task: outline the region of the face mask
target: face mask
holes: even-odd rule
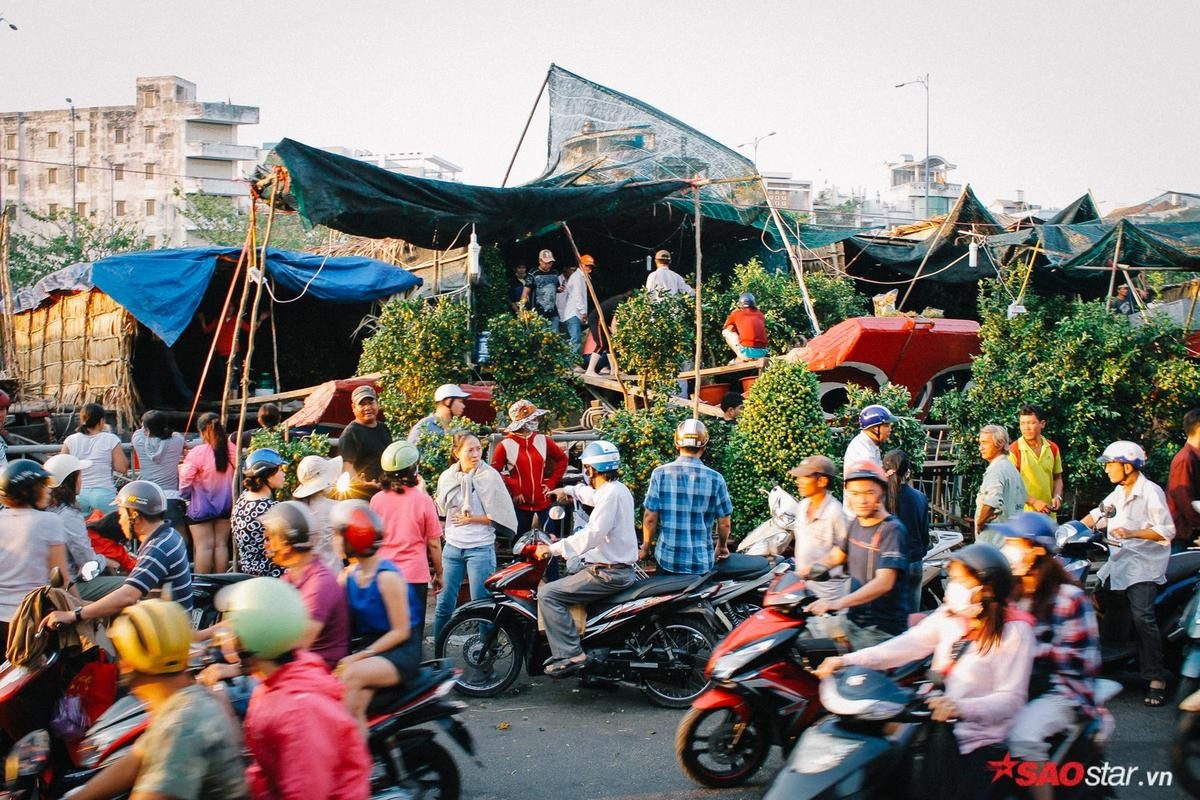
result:
[[[1030,564],[1026,557],[1025,550],[1019,546],[1006,544],[1001,549],[1001,551],[1009,563],[1012,573],[1016,577],[1023,577],[1029,573]]]
[[[976,589],[969,588],[959,582],[949,582],[946,587],[943,604],[951,613],[960,616],[971,618],[977,617],[982,611],[982,604],[975,600]]]
[[[530,419],[523,425],[522,430],[525,432],[534,432],[538,430],[539,425],[539,421],[536,417]]]

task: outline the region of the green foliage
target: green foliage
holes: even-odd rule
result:
[[[927,435],[921,422],[910,415],[912,398],[908,388],[897,384],[886,383],[880,390],[870,389],[852,384],[847,384],[847,403],[837,411],[831,424],[840,430],[832,434],[835,462],[840,463],[850,440],[859,432],[858,417],[861,410],[868,405],[879,404],[889,409],[897,419],[889,439],[880,447],[885,452],[894,449],[901,449],[908,455],[912,474],[919,473],[925,459]]]
[[[236,204],[235,198],[201,193],[184,194],[177,190],[176,194],[183,197],[185,207],[179,212],[193,224],[196,237],[215,245],[239,248],[245,241],[250,215]],[[319,226],[307,231],[299,215],[282,213],[277,211],[271,225],[270,247],[295,251],[307,251],[326,243],[330,230]],[[256,217],[256,228],[260,244],[265,233],[268,215],[265,210],[260,209]]]
[[[820,406],[816,376],[802,364],[794,365],[780,361],[772,364],[755,383],[746,397],[745,407],[723,453],[719,455],[719,468],[726,477],[734,507],[732,536],[739,540],[767,515],[766,492],[777,484],[790,488],[794,480],[786,473],[806,456],[831,453],[832,447],[829,428]]]
[[[530,310],[523,310],[518,314],[502,313],[488,320],[490,335],[488,342],[489,360],[486,366],[496,383],[492,402],[497,411],[499,424],[507,423],[507,408],[517,400],[523,398],[550,412],[543,429],[565,424],[570,417],[582,412],[582,402],[578,393],[578,381],[573,372],[577,359],[571,349],[569,340],[548,325],[544,318]]]
[[[43,277],[75,263],[94,261],[117,253],[146,250],[151,244],[133,220],[112,221],[102,224],[73,212],[45,214],[26,208],[22,212],[36,223],[31,230],[13,230],[10,239],[9,268],[14,289],[31,285]]]
[[[823,331],[849,318],[871,314],[869,299],[855,289],[851,281],[823,271],[805,272],[805,280],[815,312]]]
[[[487,451],[487,443],[483,440],[482,427],[466,417],[459,417],[454,420],[451,431],[445,434],[434,431],[422,431],[416,443],[420,454],[419,473],[424,478],[426,490],[432,495],[435,491],[438,478],[451,464],[451,452],[455,433],[473,433],[481,438],[485,455]]]
[[[617,308],[614,318],[613,345],[619,356],[619,362],[622,372],[637,374],[641,381],[640,390],[657,393],[658,402],[664,402],[677,392],[677,382],[680,365],[694,355],[694,301],[688,296],[666,296],[653,301],[645,290],[639,290]]]
[[[492,317],[511,310],[508,298],[509,284],[510,280],[505,263],[498,248],[491,246],[482,249],[480,256],[481,268],[485,281],[472,288],[472,324],[475,331],[485,330],[488,322]]]
[[[288,461],[290,465],[286,472],[286,482],[284,487],[277,492],[278,499],[290,499],[298,484],[297,467],[303,458],[310,455],[328,457],[332,450],[332,446],[326,435],[316,433],[305,436],[291,436],[285,441],[282,429],[261,429],[253,433],[250,442],[250,450],[273,449]]]
[[[1188,357],[1181,330],[1161,317],[1135,329],[1125,317],[1106,312],[1103,301],[1079,302],[1027,293],[1024,302],[1028,312],[1009,321],[1005,313],[1010,297],[992,280],[980,285],[981,354],[973,363],[972,384],[963,396],[952,392],[935,401],[934,413],[948,422],[960,451],[959,469],[967,476],[967,488],[977,486],[985,466],[975,455],[975,441],[982,425],[1000,424],[1015,432],[1018,408],[1025,402],[1041,406],[1047,418],[1046,435],[1062,447],[1066,485],[1078,493],[1080,506],[1100,499],[1111,488],[1095,460],[1111,441],[1125,439],[1139,442],[1148,452],[1147,474],[1154,482],[1164,483],[1173,453],[1181,439],[1181,416],[1200,397],[1200,364]]]
[[[681,406],[658,404],[643,409],[631,410],[621,409],[603,419],[596,426],[596,434],[618,446],[622,456],[621,479],[630,489],[640,507],[649,482],[650,474],[656,466],[673,461],[678,455],[674,443],[674,431],[679,423],[690,416],[690,410]]]
[[[471,376],[467,359],[471,346],[466,304],[444,297],[431,304],[421,299],[394,298],[386,303],[375,323],[375,332],[365,340],[358,373],[380,372],[382,390],[380,400],[389,423],[399,431],[404,431],[432,410],[432,396],[438,384],[462,382]]]

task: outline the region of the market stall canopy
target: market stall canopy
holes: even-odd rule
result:
[[[1123,218],[1090,246],[1060,265],[1064,271],[1083,270],[1111,270],[1114,260],[1126,270],[1175,271],[1200,271],[1200,222],[1156,223],[1138,224]]]
[[[209,247],[143,251],[114,255],[89,264],[72,265],[45,278],[16,296],[17,314],[38,306],[54,292],[76,292],[97,288],[111,297],[168,344],[173,345],[192,319],[215,272],[218,259],[237,260],[242,248]],[[314,299],[338,303],[355,303],[388,297],[418,287],[422,280],[401,268],[371,259],[356,257],[326,257],[268,248],[264,265],[276,292],[285,291],[291,297],[302,293]]]
[[[651,205],[690,185],[687,180],[622,181],[615,183],[581,186],[552,186],[486,187],[398,174],[364,162],[285,139],[274,150],[290,174],[290,191],[295,207],[308,223],[371,238],[398,238],[420,246],[443,250],[467,243],[473,225],[481,242],[491,244],[517,239],[579,217],[597,217]]]
[[[1046,224],[1059,225],[1069,225],[1090,222],[1097,222],[1102,219],[1094,199],[1089,191],[1065,207],[1052,217],[1046,220]]]

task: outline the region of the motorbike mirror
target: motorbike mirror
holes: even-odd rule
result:
[[[51,570],[49,585],[54,588],[62,588],[65,584],[65,579],[61,569],[59,567],[55,567]]]
[[[552,505],[549,510],[549,518],[556,521],[564,519],[566,515],[565,509],[559,505]]]
[[[1115,517],[1116,513],[1116,509],[1114,505],[1108,504],[1102,506],[1101,509],[1102,515],[1106,518],[1111,518]]]
[[[100,574],[101,568],[99,561],[92,560],[85,563],[80,570],[80,579],[86,582],[94,579]]]

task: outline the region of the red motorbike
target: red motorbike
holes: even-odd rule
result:
[[[701,785],[720,788],[741,785],[761,767],[774,744],[788,751],[802,732],[825,712],[819,700],[819,681],[812,672],[824,658],[844,653],[832,639],[802,638],[809,615],[805,609],[815,598],[805,589],[806,581],[794,573],[785,573],[766,591],[763,608],[734,629],[713,651],[705,672],[712,686],[693,701],[692,707],[679,724],[676,736],[676,756],[685,774]]]

